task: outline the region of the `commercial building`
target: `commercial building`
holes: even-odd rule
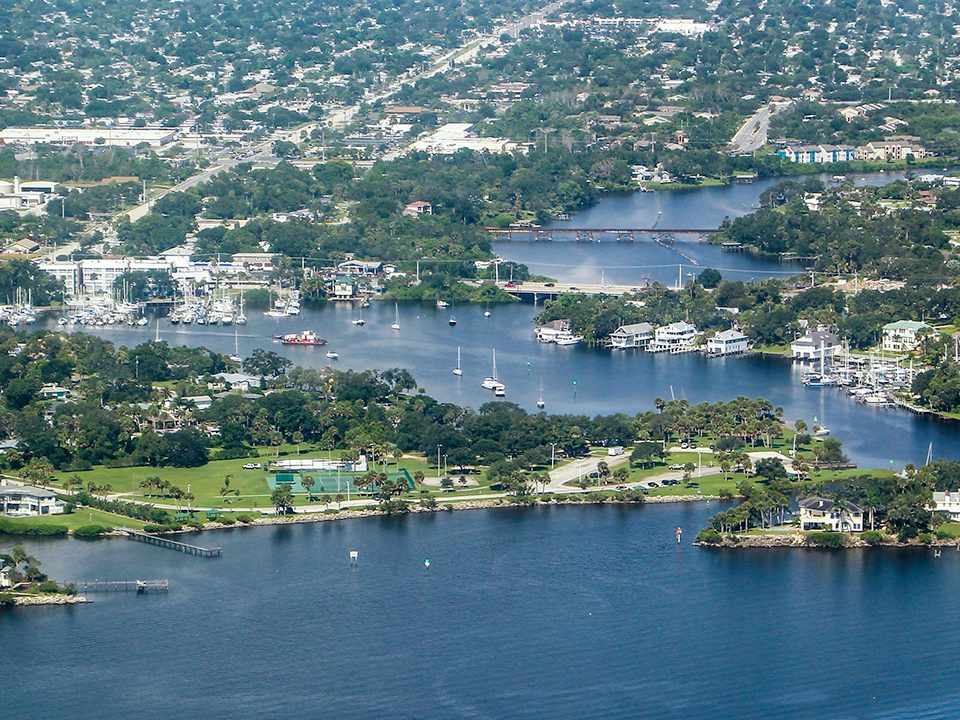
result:
[[[55,192],[59,184],[53,181],[23,181],[16,175],[12,180],[0,180],[0,210],[24,210],[38,207],[46,203]]]
[[[39,268],[50,274],[62,283],[67,297],[76,297],[80,295],[112,295],[115,281],[125,273],[136,272],[163,271],[172,274],[176,266],[176,261],[156,258],[107,257],[74,261],[44,260],[38,263]]]
[[[910,157],[917,159],[925,158],[929,154],[924,147],[916,142],[917,138],[906,136],[891,136],[882,141],[871,142],[857,148],[856,159],[860,160],[884,162],[898,160],[904,160]]]
[[[431,134],[413,143],[412,149],[433,154],[453,154],[464,149],[480,152],[503,153],[522,149],[519,145],[505,138],[487,137],[478,137],[470,132],[473,124],[467,123],[449,123],[442,126]]]
[[[801,499],[798,503],[800,511],[800,530],[824,530],[842,532],[861,532],[864,528],[864,510],[853,503],[845,502],[838,503],[832,500],[817,496]]]
[[[152,147],[162,147],[177,139],[177,130],[170,128],[149,129],[145,128],[136,128],[46,127],[8,127],[0,130],[0,145],[5,144],[34,145],[38,144],[67,145],[81,144],[120,147],[135,147],[142,144],[146,144]]]
[[[934,332],[933,328],[925,322],[901,320],[884,325],[882,329],[882,349],[891,352],[910,352],[917,349],[925,336]]]
[[[748,337],[738,330],[734,329],[729,329],[717,333],[707,341],[707,354],[713,356],[721,356],[738,354],[745,352],[748,348]]]

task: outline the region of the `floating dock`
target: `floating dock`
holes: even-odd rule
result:
[[[143,594],[153,592],[169,592],[169,583],[167,579],[155,580],[124,580],[120,581],[86,580],[73,581],[66,584],[73,585],[77,592],[85,593],[94,592],[135,592]]]

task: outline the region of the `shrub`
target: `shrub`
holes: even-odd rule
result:
[[[720,544],[722,537],[719,532],[711,528],[706,528],[699,532],[696,539],[700,543],[712,545]]]
[[[254,517],[249,514],[241,514],[236,516],[237,522],[244,524],[248,524],[254,521]]]
[[[110,532],[113,529],[109,526],[99,524],[86,524],[74,529],[73,534],[78,537],[94,537],[106,532]]]
[[[224,525],[232,525],[236,523],[235,518],[227,516],[217,518],[217,521]]]
[[[202,531],[204,528],[204,523],[197,519],[191,519],[186,522],[186,525],[198,531]]]
[[[926,544],[930,544],[933,540],[933,535],[928,532],[923,532],[918,535],[918,539],[921,543]]]
[[[817,547],[834,549],[841,548],[846,546],[848,537],[845,533],[826,531],[815,531],[807,533],[807,544]]]
[[[69,589],[59,585],[56,582],[48,581],[37,583],[36,588],[40,593],[47,594],[69,594]]]
[[[5,518],[0,518],[0,534],[43,536],[59,536],[66,535],[69,530],[67,526],[61,525],[33,525],[25,523],[14,522]]]
[[[868,530],[861,533],[860,537],[870,545],[878,545],[884,542],[886,536],[883,532],[875,530]]]
[[[0,606],[11,606],[15,605],[15,598],[12,594],[6,593],[0,593]]]
[[[146,524],[143,529],[145,533],[152,534],[160,533],[164,530],[164,526],[156,524]]]
[[[173,521],[163,524],[163,530],[172,532],[181,530],[183,526],[182,523]]]
[[[718,494],[720,498],[725,500],[729,500],[733,498],[733,492],[729,489],[725,488],[720,490]]]
[[[229,460],[249,457],[250,448],[242,447],[230,447],[217,450],[214,454],[213,459],[218,460]]]

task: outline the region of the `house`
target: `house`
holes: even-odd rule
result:
[[[737,354],[745,352],[748,347],[748,338],[741,331],[734,329],[729,329],[717,333],[707,341],[707,353],[711,356],[721,356]]]
[[[337,277],[334,281],[332,288],[332,299],[337,300],[351,300],[356,297],[357,285],[351,277]]]
[[[63,400],[70,396],[70,389],[53,384],[44,384],[38,392],[38,394],[42,399],[49,400]]]
[[[380,274],[383,269],[383,263],[380,261],[369,261],[355,260],[351,259],[338,264],[337,268],[338,272],[345,274],[364,275],[373,275]]]
[[[610,343],[610,347],[614,349],[645,348],[654,338],[654,329],[652,325],[646,322],[623,325],[617,328],[609,337]]]
[[[685,321],[680,321],[657,328],[654,334],[654,342],[647,346],[648,351],[663,352],[661,351],[680,352],[693,348],[696,340],[697,330],[695,326]]]
[[[855,504],[845,501],[838,503],[833,500],[817,496],[813,496],[799,501],[800,517],[800,530],[824,530],[844,532],[861,532],[864,528],[864,510]]]
[[[55,492],[46,489],[25,485],[10,485],[3,481],[0,485],[0,514],[11,516],[20,517],[61,514],[65,513],[66,503],[58,498]]]
[[[561,319],[548,322],[536,328],[535,332],[539,343],[554,343],[560,345],[574,345],[579,343],[583,340],[582,336],[574,335],[571,330],[571,325],[569,319]]]
[[[901,320],[896,322],[887,323],[882,329],[882,349],[891,352],[910,352],[917,349],[921,343],[924,336],[934,332],[933,328],[925,322]]]
[[[841,349],[839,340],[835,334],[828,329],[821,326],[794,340],[791,344],[791,357],[796,360],[805,361],[816,361],[832,357]]]
[[[951,520],[956,521],[960,520],[960,490],[955,491],[939,492],[933,492],[933,505],[930,509],[934,512],[943,512],[949,514]]]
[[[225,372],[214,375],[233,390],[238,390],[242,392],[248,392],[251,390],[259,390],[261,386],[260,378],[249,374],[239,373],[229,373]]]
[[[180,402],[191,405],[196,409],[201,411],[209,409],[212,405],[213,401],[212,397],[205,395],[199,395],[195,396],[184,396],[180,398]]]
[[[800,164],[811,164],[822,163],[827,164],[854,160],[856,156],[856,149],[851,146],[843,146],[820,144],[818,145],[799,145],[783,148],[777,151],[777,155],[784,159]]]
[[[402,214],[406,216],[416,217],[432,215],[432,204],[425,201],[414,201],[405,206]]]

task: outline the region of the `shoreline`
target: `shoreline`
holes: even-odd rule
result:
[[[92,601],[81,595],[57,595],[29,595],[15,596],[13,599],[13,607],[33,607],[70,605],[91,603]]]
[[[771,534],[724,536],[719,542],[710,543],[697,540],[694,545],[699,547],[723,549],[776,549],[825,550],[854,550],[868,548],[883,548],[916,549],[929,548],[936,549],[960,547],[960,539],[944,539],[936,538],[926,543],[917,541],[901,542],[892,537],[876,542],[871,543],[854,534],[846,534],[844,545],[837,547],[826,547],[810,542],[807,536],[800,532]]]

